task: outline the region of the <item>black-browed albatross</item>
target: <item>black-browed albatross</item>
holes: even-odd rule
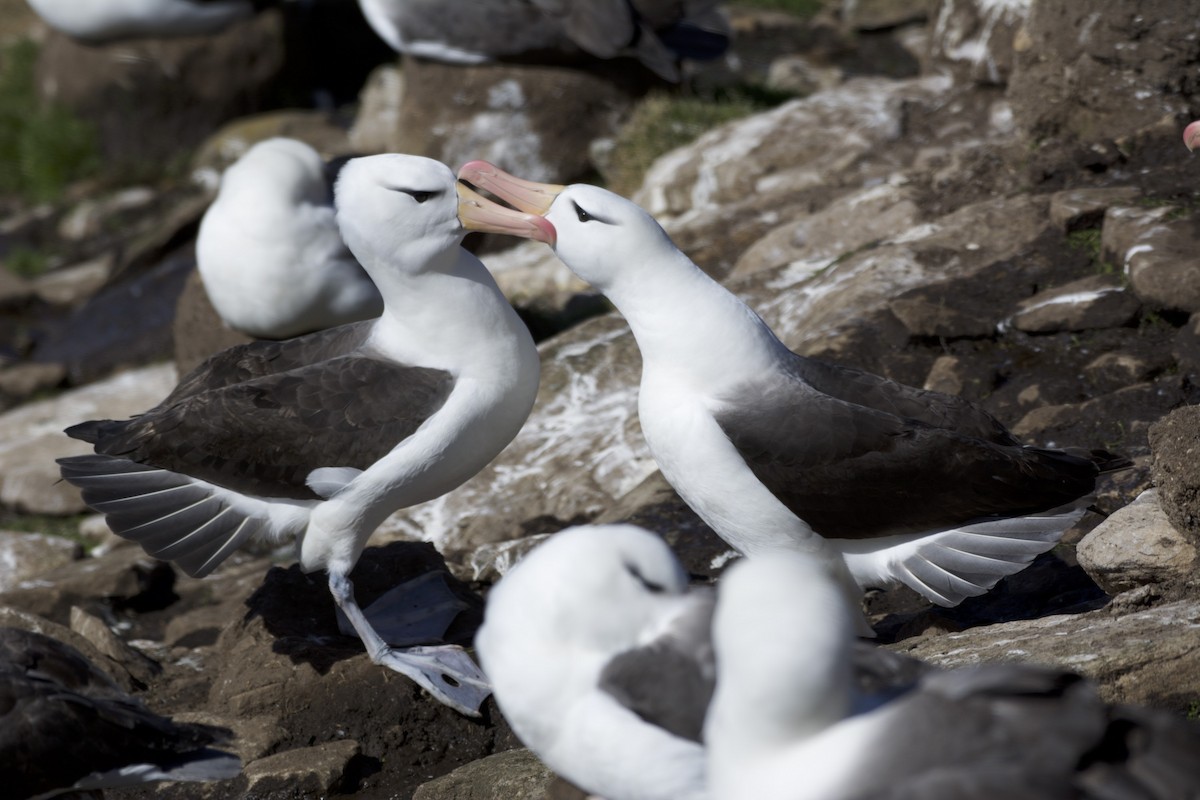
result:
[[[482,0],[358,0],[364,16],[375,32],[396,51],[436,61],[473,65],[498,59],[545,58],[556,59],[583,54],[604,60],[630,54],[667,81],[679,81],[678,61],[682,58],[701,60],[718,57],[728,47],[730,30],[716,0]]]
[[[752,309],[689,261],[648,213],[625,198],[591,185],[554,186],[521,180],[478,160],[462,167],[458,177],[530,213],[543,213],[556,230],[555,252],[570,269],[607,296],[628,321],[644,360],[638,402],[640,424],[651,451],[666,479],[710,527],[744,555],[795,549],[815,554],[840,574],[850,596],[864,587],[904,583],[938,605],[951,606],[986,591],[1051,547],[1085,512],[1099,472],[1126,466],[1128,461],[1100,451],[1074,453],[1023,445],[993,417],[960,398],[905,386],[863,371],[820,362],[791,352]]]
[[[456,647],[390,649],[357,606],[349,575],[374,529],[393,511],[441,496],[470,478],[507,445],[525,421],[538,390],[539,360],[532,338],[481,262],[459,246],[468,226],[511,232],[526,225],[549,235],[549,225],[535,216],[505,212],[456,188],[453,172],[436,161],[415,156],[382,155],[351,160],[342,170],[336,188],[339,226],[345,241],[378,286],[385,302],[383,316],[280,342],[255,342],[220,352],[189,373],[160,405],[128,421],[90,421],[68,429],[68,435],[93,443],[97,454],[59,459],[63,475],[121,536],[139,542],[150,555],[176,563],[191,576],[205,576],[246,539],[298,537],[300,566],[306,571],[327,570],[331,594],[376,662],[406,674],[445,703],[472,715],[487,694],[486,683],[464,651]]]
[[[830,575],[808,553],[788,552],[769,558],[750,557],[733,564],[721,580],[712,630],[716,659],[716,687],[705,723],[709,786],[713,800],[1009,800],[1171,800],[1200,797],[1200,727],[1163,710],[1109,705],[1101,701],[1095,685],[1070,672],[1051,667],[1007,663],[983,664],[949,670],[927,669],[907,691],[873,704],[855,693],[851,657],[856,613]]]
[[[594,795],[625,800],[691,800],[708,797],[702,729],[716,678],[710,627],[715,595],[708,587],[689,587],[686,573],[662,538],[631,524],[568,528],[549,537],[514,566],[489,593],[484,622],[476,636],[476,648],[500,709],[521,741],[556,772]],[[873,695],[908,686],[927,667],[915,660],[861,643],[854,651],[855,684]],[[785,695],[790,689],[782,675],[776,689]]]
[[[91,44],[98,44],[135,38],[203,35],[217,33],[237,21],[251,17],[268,0],[28,0],[31,7],[50,26],[80,41]]]
[[[383,305],[378,289],[343,242],[335,216],[330,169],[315,149],[300,140],[275,136],[256,143],[222,173],[218,194],[203,216],[196,241],[197,268],[213,308],[229,327],[257,338],[282,339],[379,316]]]
[[[0,783],[5,797],[41,799],[69,791],[78,792],[160,781],[205,781],[235,778],[242,771],[239,758],[211,747],[230,740],[230,730],[199,724],[177,722],[152,712],[120,688],[76,649],[44,634],[0,627]]]

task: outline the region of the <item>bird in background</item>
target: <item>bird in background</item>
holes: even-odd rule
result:
[[[1089,507],[1099,474],[1129,466],[1129,460],[1100,450],[1060,450],[1024,445],[991,415],[958,397],[909,387],[864,371],[807,358],[790,351],[752,309],[693,264],[648,213],[624,197],[591,185],[558,186],[521,180],[484,161],[462,166],[458,177],[527,213],[542,214],[556,233],[550,244],[566,266],[605,295],[628,322],[644,359],[637,409],[647,443],[666,480],[716,533],[745,556],[793,550],[808,553],[837,575],[849,599],[860,600],[862,588],[905,584],[939,606],[952,606],[984,592],[1052,547]],[[864,618],[859,632],[871,635]]]
[[[101,44],[132,39],[216,34],[237,22],[252,17],[260,8],[270,4],[271,0],[27,0],[32,9],[51,27],[81,42],[88,44]]]
[[[228,742],[233,734],[227,729],[202,724],[177,722],[149,711],[140,701],[126,693],[76,649],[46,635],[10,627],[0,628],[0,783],[7,798],[47,798],[63,793],[129,786],[160,781],[209,781],[235,778],[242,770],[238,757],[214,748]]]
[[[632,55],[666,81],[680,80],[679,59],[707,60],[718,57],[729,47],[730,29],[715,0],[474,0],[358,0],[365,18],[374,30],[395,51],[427,59],[459,64],[478,64],[496,60],[557,60],[576,58],[582,54],[601,60]]]
[[[422,157],[393,154],[353,159],[341,170],[335,191],[338,223],[345,242],[374,280],[385,302],[382,316],[279,342],[259,341],[221,351],[190,372],[161,404],[129,420],[89,420],[67,429],[68,436],[93,444],[95,454],[58,459],[62,474],[119,536],[138,542],[149,555],[173,562],[193,577],[204,577],[248,539],[297,540],[299,565],[306,573],[325,569],[333,601],[374,662],[406,674],[442,702],[472,716],[489,692],[486,680],[462,648],[406,646],[440,640],[451,620],[425,614],[431,606],[453,608],[456,599],[444,583],[441,599],[429,595],[437,587],[422,579],[401,585],[372,606],[370,620],[356,602],[350,574],[373,531],[391,512],[441,496],[475,475],[511,441],[525,421],[538,391],[539,359],[532,338],[481,262],[460,246],[468,227],[501,232],[530,225],[550,230],[540,217],[479,205],[444,164]],[[406,618],[391,611],[414,607]]]
[[[378,289],[341,238],[333,200],[333,182],[342,161],[327,164],[312,146],[295,139],[277,136],[256,143],[222,173],[218,194],[202,218],[196,244],[197,265],[207,294],[215,310],[229,327],[257,338],[282,339],[379,316],[384,306]]]

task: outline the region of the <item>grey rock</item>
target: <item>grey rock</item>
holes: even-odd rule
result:
[[[1136,187],[1118,186],[1119,187],[1069,189],[1057,192],[1051,196],[1050,215],[1052,223],[1065,233],[1085,229],[1101,227],[1107,209],[1112,206],[1124,206],[1139,196],[1140,192]]]
[[[252,337],[228,327],[217,313],[206,292],[198,270],[192,270],[187,277],[176,305],[172,329],[176,370],[179,377],[184,376],[206,359],[220,350],[253,341]]]
[[[81,44],[51,31],[39,54],[36,82],[42,98],[60,104],[95,127],[103,156],[120,161],[165,160],[180,149],[198,145],[206,134],[222,122],[261,107],[270,84],[280,79],[284,66],[284,21],[281,12],[274,10],[236,24],[220,34],[172,39],[144,39],[97,46]]]
[[[1127,274],[1129,252],[1138,244],[1141,237],[1158,226],[1171,214],[1178,210],[1170,206],[1139,206],[1115,205],[1106,209],[1103,219],[1101,239],[1101,257],[1104,262],[1113,264]]]
[[[1152,478],[1159,491],[1160,502],[1165,513],[1177,530],[1186,535],[1193,545],[1200,545],[1200,406],[1191,405],[1175,409],[1154,424],[1149,431],[1149,441],[1153,455]]]
[[[937,4],[934,0],[922,0],[922,2],[905,2],[905,0],[844,0],[841,4],[841,19],[844,24],[854,29],[869,31],[896,27],[925,20],[933,11]]]
[[[770,65],[765,84],[768,88],[801,96],[835,87],[846,79],[845,73],[839,68],[819,65],[803,55],[790,55],[775,59]]]
[[[1192,214],[1182,218],[1165,218],[1160,222],[1141,231],[1125,254],[1124,264],[1134,292],[1150,307],[1159,309],[1180,310],[1190,313],[1200,311],[1200,259],[1196,256],[1200,247],[1200,214]]]
[[[53,305],[66,306],[75,305],[85,300],[101,288],[111,277],[115,263],[115,255],[110,251],[84,262],[54,270],[39,277],[33,282],[34,291],[39,298]]]
[[[828,206],[811,215],[801,214],[772,229],[746,250],[734,267],[730,277],[740,277],[764,270],[786,266],[796,268],[811,265],[814,272],[829,265],[835,260],[875,242],[894,237],[912,228],[919,222],[920,214],[912,188],[885,183],[877,186],[849,193],[832,201]]]
[[[138,684],[148,686],[162,670],[161,666],[155,661],[129,645],[113,632],[105,622],[97,616],[75,605],[70,611],[70,628],[93,644],[97,650],[117,664]]]
[[[0,602],[0,627],[11,627],[42,634],[70,645],[78,650],[126,691],[134,691],[145,687],[137,684],[129,673],[117,662],[100,651],[90,640],[66,626],[52,621],[46,618]]]
[[[0,268],[0,308],[10,308],[23,306],[33,297],[34,293],[33,287],[29,281],[5,268]]]
[[[952,395],[961,395],[964,384],[960,371],[963,366],[960,357],[945,355],[937,358],[930,370],[923,385],[924,389]]]
[[[175,385],[174,367],[167,364],[130,371],[50,399],[27,404],[0,415],[0,503],[10,508],[30,513],[61,515],[80,513],[85,509],[77,490],[60,480],[55,458],[92,452],[88,444],[67,438],[61,431],[70,425],[89,419],[122,418],[141,412],[160,401]]]
[[[82,545],[63,538],[36,533],[23,533],[0,530],[0,592],[16,588],[22,583],[83,557]]]
[[[1163,353],[1137,354],[1122,352],[1108,352],[1097,357],[1083,367],[1083,372],[1089,383],[1099,393],[1116,391],[1123,387],[1148,381],[1154,378],[1172,363],[1169,354]]]
[[[555,774],[526,749],[516,749],[495,754],[463,766],[448,774],[420,786],[413,795],[413,800],[548,800],[550,788],[555,781]]]
[[[1031,2],[993,3],[980,0],[944,0],[938,4],[930,36],[931,56],[935,65],[950,68],[966,79],[981,83],[1002,85],[1007,82],[1014,63],[1014,42],[1030,12]]]
[[[1170,0],[1117,0],[1100,9],[1086,0],[1040,0],[1030,5],[1024,32],[1015,39],[1016,58],[1008,90],[1016,120],[1033,147],[1031,162],[1052,169],[1064,163],[1114,164],[1132,158],[1154,164],[1179,145],[1179,121],[1189,118],[1188,90],[1184,79],[1189,61],[1188,49],[1200,30],[1200,20],[1186,7]]]
[[[402,122],[405,76],[398,64],[383,64],[372,71],[359,96],[359,109],[348,135],[351,146],[359,152],[368,153],[395,152],[399,146],[398,135],[402,127]]]
[[[455,563],[462,565],[454,572],[461,580],[494,583],[501,578],[530,551],[548,538],[550,533],[532,535],[504,542],[488,543],[481,545]]]
[[[1152,382],[1138,383],[1079,403],[1048,405],[1032,409],[1010,428],[1013,433],[1024,440],[1048,446],[1100,446],[1130,455],[1146,452],[1147,433],[1152,424],[1187,397],[1187,387],[1182,384],[1178,376],[1161,376]]]
[[[1079,331],[1097,328],[1112,328],[1125,326],[1136,318],[1141,308],[1141,301],[1129,291],[1116,276],[1094,275],[1041,291],[1020,303],[1010,319],[1010,324],[1019,330],[1034,333],[1047,333],[1061,331]]]
[[[1157,488],[1142,493],[1133,503],[1116,511],[1081,540],[1076,550],[1079,565],[1111,596],[1148,584],[1166,590],[1191,577],[1200,558],[1195,546],[1173,526],[1159,503]]]
[[[306,794],[323,796],[338,789],[351,759],[358,755],[361,749],[357,741],[342,740],[309,747],[293,749],[265,757],[246,765],[244,771],[250,794],[261,795],[286,791],[290,797],[298,792]]]
[[[158,193],[147,187],[129,187],[99,198],[86,198],[65,214],[59,222],[57,230],[59,237],[68,241],[78,241],[94,237],[103,231],[105,227],[115,225],[119,215],[130,210],[143,208],[157,199]]]
[[[28,399],[40,391],[56,388],[64,382],[67,374],[66,368],[62,364],[24,362],[0,368],[0,396],[6,405],[12,406]]]
[[[1195,699],[1194,688],[1200,680],[1200,647],[1196,647],[1200,626],[1200,600],[1188,599],[1128,613],[1116,600],[1110,608],[1078,614],[1066,614],[978,627],[961,632],[908,639],[889,648],[940,665],[952,667],[997,661],[1049,664],[1074,670],[1099,682],[1101,694],[1108,702],[1141,703],[1186,713]]]
[[[590,141],[611,136],[636,97],[648,89],[643,76],[634,66],[611,61],[587,71],[554,66],[499,64],[477,66],[453,65],[408,58],[404,59],[404,87],[396,120],[401,129],[386,140],[399,151],[429,156],[457,168],[470,159],[483,158],[527,179],[564,183],[587,174],[591,167],[588,157]],[[536,97],[555,98],[551,103],[531,103]]]

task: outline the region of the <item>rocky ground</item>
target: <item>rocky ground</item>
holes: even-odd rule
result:
[[[1080,0],[877,2],[831,7],[813,19],[739,10],[737,58],[697,79],[727,81],[730,71],[796,95],[778,106],[723,125],[655,161],[635,194],[697,262],[748,300],[793,349],[973,399],[1034,444],[1111,448],[1133,458],[1134,468],[1103,479],[1093,512],[1056,549],[985,597],[936,612],[898,589],[869,597],[873,620],[887,646],[945,665],[997,659],[1062,663],[1098,680],[1109,699],[1147,703],[1195,716],[1200,708],[1200,468],[1200,211],[1200,164],[1180,144],[1181,128],[1200,113],[1200,22],[1184,2],[1119,0],[1098,11]],[[596,73],[528,66],[454,68],[412,63],[375,68],[352,115],[285,110],[255,115],[254,87],[300,79],[269,58],[285,21],[268,16],[223,37],[220,52],[258,54],[239,91],[184,119],[146,102],[141,126],[163,125],[147,142],[207,130],[190,168],[200,182],[99,192],[80,186],[61,204],[8,208],[0,226],[0,255],[52,241],[55,268],[31,280],[0,269],[0,401],[0,563],[0,622],[45,631],[78,646],[157,711],[234,728],[245,774],[223,784],[109,792],[109,796],[306,798],[331,795],[468,800],[572,796],[517,743],[490,699],[481,720],[467,720],[432,702],[405,679],[372,666],[354,639],[339,634],[322,577],[300,575],[287,550],[242,553],[211,577],[198,582],[114,539],[57,477],[53,458],[85,451],[59,431],[78,420],[135,413],[167,394],[181,365],[232,339],[196,300],[191,243],[218,170],[254,139],[281,133],[307,139],[328,154],[401,148],[457,162],[489,157],[521,175],[564,181],[605,174],[604,154],[647,87],[616,67]],[[485,260],[542,338],[543,381],[536,409],[518,439],[483,473],[443,499],[394,515],[377,534],[353,577],[363,601],[424,570],[446,570],[471,606],[451,633],[468,644],[487,590],[528,547],[569,523],[632,520],[665,534],[699,581],[717,576],[728,551],[664,484],[643,444],[634,411],[639,359],[627,326],[571,278],[542,244],[501,252],[487,242]],[[171,62],[180,81],[205,74],[187,43],[148,46],[139,61],[95,52],[48,36],[39,70],[93,81],[78,96],[110,92],[101,129],[116,131],[130,92],[166,92],[136,70]],[[111,158],[132,145],[114,131]]]

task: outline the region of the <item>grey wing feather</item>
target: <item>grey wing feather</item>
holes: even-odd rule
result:
[[[612,659],[602,672],[599,687],[646,721],[679,737],[697,742],[701,742],[704,717],[715,686],[715,658],[711,641],[711,622],[716,595],[706,589],[692,589],[688,596],[691,602],[687,610],[657,639],[642,647],[620,654]]]
[[[237,513],[212,488],[197,484],[184,475],[140,464],[124,458],[102,455],[86,455],[58,459],[63,479],[80,488],[85,503],[106,515],[106,523],[118,535],[139,543],[148,554],[157,558],[174,561],[192,577],[204,577],[243,543],[259,533],[263,524],[262,520]]]
[[[827,395],[787,374],[764,376],[757,384],[741,387],[741,393],[754,396],[751,403],[731,403],[715,413],[715,419],[758,478],[783,503],[819,533],[840,538],[860,538],[934,530],[971,521],[1036,513],[1068,503],[1092,491],[1098,469],[1089,459],[1057,451],[1003,444],[962,434]]]
[[[994,664],[970,668],[929,672],[922,677],[919,687],[881,711],[892,721],[872,757],[872,775],[863,775],[868,783],[886,775],[886,784],[848,788],[846,798],[957,800],[964,798],[1090,798],[1096,800],[1159,800],[1200,796],[1200,728],[1164,712],[1108,706],[1099,698],[1094,685],[1067,671],[1023,665]]]
[[[96,451],[187,475],[247,494],[298,499],[318,498],[305,481],[310,472],[320,467],[338,466],[366,469],[414,431],[443,404],[454,383],[449,373],[440,370],[403,366],[363,356],[345,357],[193,393],[126,421],[97,421],[68,428],[68,435],[95,443]]]

